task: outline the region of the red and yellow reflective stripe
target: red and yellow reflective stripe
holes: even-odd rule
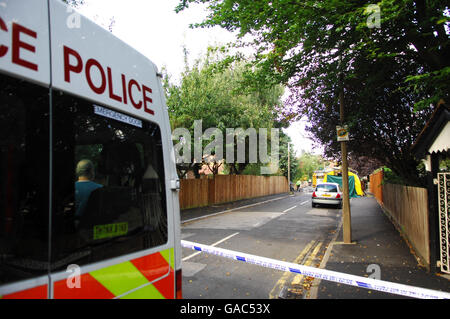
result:
[[[53,297],[57,299],[109,299],[113,298],[136,299],[144,298],[148,299],[175,298],[174,254],[173,247],[166,250],[138,258],[118,264],[113,265],[80,275],[80,288],[69,288],[65,279],[55,282],[53,286]],[[1,296],[0,299],[44,299],[48,298],[48,286],[47,284]]]
[[[24,290],[5,295],[1,296],[0,295],[0,299],[47,299],[48,289],[48,285],[43,285],[39,286]]]
[[[147,298],[151,299],[166,298],[175,298],[174,283],[174,261],[173,247],[164,251],[145,256],[121,263],[113,265],[81,275],[80,282],[82,287],[78,288],[69,288],[66,283],[66,279],[55,282],[54,287],[54,298],[61,299],[73,299],[78,298],[87,299],[92,298],[96,299],[111,298],[130,298],[134,299]]]
[[[100,283],[96,280],[88,273],[80,276],[80,288],[73,288],[71,289],[67,287],[66,280],[61,280],[54,283],[54,298],[61,299],[110,299],[116,297]]]

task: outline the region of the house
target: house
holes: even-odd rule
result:
[[[449,165],[450,161],[450,106],[441,100],[430,118],[412,146],[412,150],[417,159],[421,159],[424,163],[427,174],[428,206],[429,214],[430,252],[431,268],[436,270],[436,268],[446,273],[450,273],[449,247],[450,235],[450,169]]]

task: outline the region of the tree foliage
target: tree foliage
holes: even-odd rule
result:
[[[450,89],[450,63],[449,14],[448,5],[445,1],[431,0],[382,0],[377,3],[379,11],[379,27],[368,24],[369,20],[378,17],[372,10],[371,1],[335,0],[316,1],[302,0],[252,1],[218,0],[185,0],[180,3],[177,10],[183,10],[193,3],[207,3],[210,12],[205,21],[197,23],[196,27],[220,26],[231,31],[238,30],[241,37],[251,34],[252,44],[257,50],[254,80],[267,83],[268,77],[275,83],[287,84],[292,92],[288,105],[283,114],[285,118],[294,119],[301,116],[308,117],[311,124],[309,128],[316,140],[326,146],[327,156],[335,158],[339,151],[339,145],[335,140],[335,127],[339,122],[339,91],[344,91],[345,122],[350,128],[352,139],[349,143],[349,150],[356,156],[367,156],[378,160],[392,169],[399,175],[415,184],[422,183],[416,177],[417,161],[408,150],[432,111],[431,105],[442,98],[449,99]]]
[[[280,106],[280,100],[283,90],[281,86],[262,87],[256,86],[243,86],[242,82],[246,80],[244,75],[247,71],[245,63],[229,61],[219,50],[210,48],[204,58],[198,59],[190,69],[187,65],[179,85],[171,83],[169,78],[165,78],[166,97],[172,129],[185,128],[189,130],[192,140],[190,145],[194,145],[194,122],[202,120],[202,132],[208,128],[216,128],[220,131],[225,142],[226,128],[241,128],[245,130],[253,127],[257,133],[259,128],[265,128],[269,130],[276,125],[274,121],[276,117],[275,108]],[[249,162],[249,142],[247,138],[246,143],[246,158],[245,163],[238,163],[231,161],[227,164],[231,173],[240,174]],[[214,160],[210,165],[213,171],[221,164]],[[194,164],[194,150],[191,146],[190,163]],[[203,148],[211,141],[203,140]],[[227,150],[223,149],[224,158]],[[235,149],[235,157],[238,150]],[[194,165],[188,165],[188,169]]]
[[[322,157],[322,156],[309,153],[306,152],[302,154],[296,159],[298,163],[298,168],[295,176],[295,180],[311,180],[313,175],[314,171],[324,169],[326,164],[328,164]]]
[[[296,155],[292,145],[292,142],[289,136],[283,133],[280,133],[280,144],[279,151],[280,155],[279,162],[279,170],[281,175],[288,177],[288,163],[290,166],[290,175],[291,181],[294,181],[297,173],[299,164],[296,160]],[[288,143],[290,143],[291,147],[288,148]],[[289,156],[289,161],[288,159]]]
[[[420,78],[422,87],[432,86],[434,93],[428,95],[429,101],[435,101],[448,95],[448,79],[450,63],[449,14],[448,2],[440,0],[382,0],[377,3],[380,10],[380,26],[369,28],[368,22],[373,13],[369,9],[373,1],[331,0],[320,1],[310,0],[245,1],[229,0],[182,0],[176,10],[184,10],[191,3],[207,3],[210,13],[206,20],[193,25],[197,27],[220,26],[231,31],[239,30],[239,36],[252,35],[252,43],[259,51],[258,61],[265,71],[269,71],[276,76],[276,80],[299,86],[315,87],[314,83],[319,83],[329,77],[338,78],[337,74],[347,70],[347,78],[355,71],[356,59],[361,56],[375,60],[390,60],[398,58],[411,60],[419,67],[402,79],[415,88]]]

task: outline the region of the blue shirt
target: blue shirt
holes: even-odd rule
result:
[[[75,206],[76,208],[75,217],[79,217],[82,216],[84,211],[91,192],[99,188],[103,187],[102,185],[91,181],[77,181],[75,184]]]

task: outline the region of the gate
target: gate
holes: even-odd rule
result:
[[[446,172],[444,173],[438,173],[438,204],[439,214],[440,244],[440,253],[441,271],[446,273],[450,273],[449,250],[449,243],[450,237],[449,233],[450,227],[450,172]]]

